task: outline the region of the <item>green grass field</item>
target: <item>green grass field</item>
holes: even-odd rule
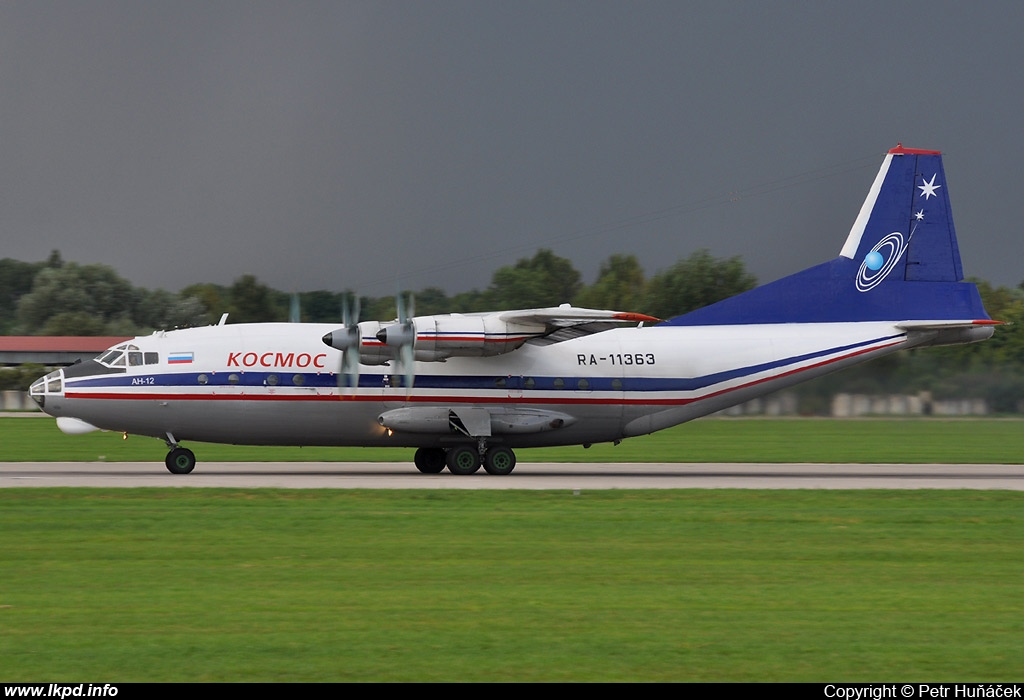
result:
[[[1024,459],[1024,421],[1016,419],[936,419],[840,420],[818,419],[703,419],[650,435],[625,440],[618,446],[600,443],[590,448],[575,447],[524,449],[516,452],[521,462],[809,462],[890,463],[1021,463]],[[51,418],[0,418],[0,461],[162,461],[167,449],[160,440],[108,433],[67,436],[60,432]],[[200,461],[309,461],[412,461],[411,448],[317,448],[229,446],[188,442]]]
[[[501,681],[1005,681],[1019,678],[1024,670],[1024,493],[965,491],[603,491],[589,492],[156,489],[11,489],[0,489],[0,681]],[[695,422],[619,445],[519,451],[523,461],[756,461],[1017,463],[1024,452],[1024,422],[1016,420],[715,420]],[[166,448],[157,440],[106,434],[64,436],[48,418],[0,418],[0,460],[162,460]],[[260,448],[191,444],[202,460],[411,460],[411,450]]]
[[[181,681],[721,681],[1007,681],[1024,674],[1024,494],[1005,492],[662,491],[541,492],[3,489],[0,504],[0,680]]]

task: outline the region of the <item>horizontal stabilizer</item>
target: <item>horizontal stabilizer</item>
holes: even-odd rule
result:
[[[930,321],[907,321],[896,324],[896,327],[903,330],[912,331],[947,330],[957,328],[972,328],[1001,325],[1005,322],[988,319],[983,320],[961,321],[944,321],[940,322]]]

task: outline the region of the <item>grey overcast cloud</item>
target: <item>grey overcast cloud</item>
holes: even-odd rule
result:
[[[66,260],[106,263],[137,285],[176,291],[193,282],[229,283],[246,272],[283,291],[352,289],[373,296],[436,285],[451,293],[486,287],[494,270],[546,247],[571,260],[590,284],[603,260],[616,253],[635,253],[649,276],[701,247],[720,257],[740,255],[762,283],[837,255],[886,150],[896,145],[943,150],[965,272],[1000,285],[1024,281],[1024,243],[1014,202],[1024,161],[1024,3],[1014,2],[471,2],[240,2],[35,2],[0,4],[0,256],[35,262],[58,248]]]

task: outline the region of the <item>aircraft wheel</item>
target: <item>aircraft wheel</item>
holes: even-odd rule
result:
[[[416,450],[414,461],[417,468],[421,473],[428,474],[438,474],[446,467],[446,456],[444,450],[440,448],[420,448]]]
[[[178,447],[171,450],[167,455],[165,459],[165,464],[168,470],[173,474],[187,474],[193,471],[196,464],[196,459],[194,453],[186,448]]]
[[[485,470],[488,474],[501,476],[510,474],[513,470],[516,464],[516,458],[512,449],[507,447],[493,447],[487,450],[485,454],[483,466]]]
[[[481,463],[478,451],[474,447],[468,446],[459,446],[450,449],[447,454],[446,459],[447,467],[451,473],[461,475],[467,475],[475,473],[480,467]]]

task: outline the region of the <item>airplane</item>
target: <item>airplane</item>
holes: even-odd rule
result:
[[[159,438],[167,444],[166,469],[175,474],[192,473],[197,457],[182,441],[266,445],[403,446],[416,448],[414,462],[419,472],[506,475],[514,470],[518,448],[612,442],[652,433],[817,377],[908,348],[969,343],[990,338],[994,329],[975,285],[964,281],[940,152],[898,146],[887,153],[837,258],[695,311],[662,321],[639,313],[560,306],[540,309],[418,316],[399,299],[398,318],[390,322],[358,321],[358,309],[346,305],[341,325],[289,323],[229,324],[157,332],[118,344],[94,359],[48,373],[30,387],[30,395],[65,433],[77,434],[99,429]]]

